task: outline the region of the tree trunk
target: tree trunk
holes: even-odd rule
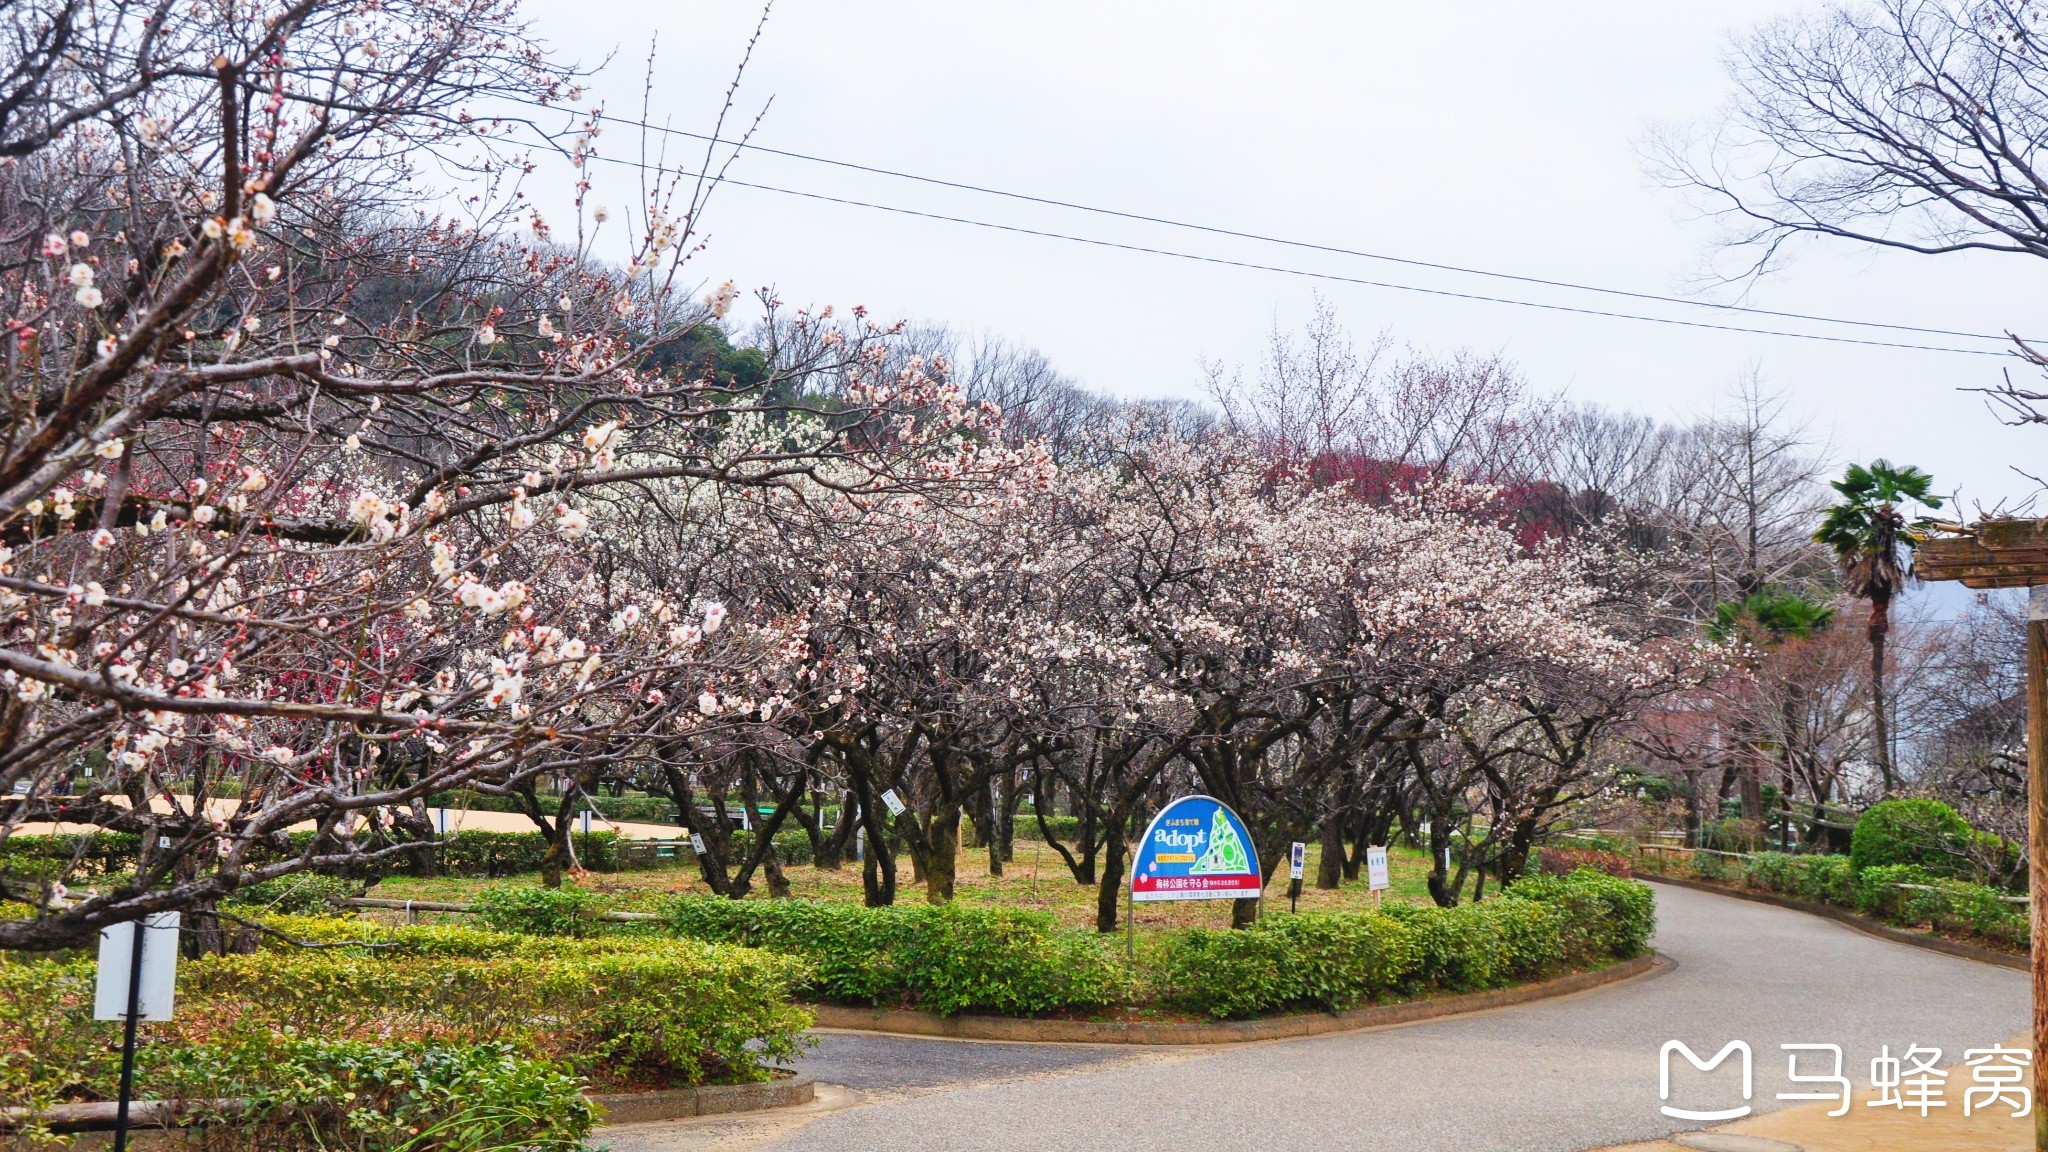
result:
[[[925,862],[924,875],[928,904],[946,904],[954,898],[961,836],[962,810],[958,802],[941,800],[937,805],[931,821],[927,858]]]
[[[1325,820],[1322,829],[1320,855],[1315,883],[1317,889],[1335,890],[1341,886],[1346,858],[1342,817],[1334,814]]]
[[[788,899],[792,893],[791,887],[771,842],[762,859],[763,869],[768,882],[769,894],[772,899]]]
[[[814,859],[814,867],[836,871],[841,869],[849,845],[859,825],[857,803],[849,792],[843,797],[838,816],[830,833],[821,837]],[[822,813],[822,802],[817,810]]]
[[[1096,926],[1099,933],[1113,933],[1119,926],[1119,905],[1125,886],[1124,876],[1126,853],[1121,821],[1113,821],[1105,841],[1101,858],[1101,880],[1098,886],[1097,899]]]
[[[1885,677],[1885,660],[1888,629],[1889,593],[1872,595],[1868,631],[1871,653],[1872,732],[1876,761],[1881,775],[1883,794],[1888,797],[1895,790],[1897,781],[1892,755]]]

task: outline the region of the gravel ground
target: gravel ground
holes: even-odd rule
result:
[[[1896,1055],[1912,1044],[1942,1047],[1942,1065],[1958,1061],[1963,1047],[1988,1045],[2021,1033],[2029,1024],[2025,974],[1876,939],[1816,916],[1660,885],[1658,949],[1679,963],[1666,974],[1533,1005],[1379,1031],[1174,1054],[1181,1059],[1130,1062],[1114,1050],[832,1036],[807,1065],[820,1079],[890,1093],[891,1098],[824,1116],[766,1146],[781,1149],[971,1150],[1052,1147],[1067,1152],[1157,1147],[1203,1150],[1343,1147],[1349,1152],[1560,1152],[1651,1138],[1694,1127],[1659,1115],[1657,1060],[1662,1043],[1677,1038],[1707,1056],[1732,1039],[1746,1040],[1756,1052],[1756,1107],[1768,1111],[1787,1082],[1782,1043],[1842,1044],[1850,1077],[1862,1083],[1881,1045]],[[1706,1089],[1722,1082],[1676,1078],[1682,1102],[1707,1107]]]

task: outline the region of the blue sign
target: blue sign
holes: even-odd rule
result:
[[[1197,795],[1174,800],[1152,820],[1138,846],[1131,880],[1133,901],[1155,901],[1254,898],[1263,894],[1263,880],[1251,834],[1235,812],[1212,797]]]

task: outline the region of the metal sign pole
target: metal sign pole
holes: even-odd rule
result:
[[[113,1146],[114,1152],[126,1152],[127,1147],[140,1002],[142,965],[147,919],[146,915],[134,921],[129,968],[121,1070],[118,1093],[115,1134]]]
[[[1135,915],[1134,886],[1127,882],[1126,889],[1126,913],[1127,959],[1134,960],[1135,956]],[[1132,878],[1135,879],[1135,871]]]

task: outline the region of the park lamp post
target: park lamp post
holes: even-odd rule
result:
[[[1953,580],[1975,589],[2028,587],[2029,600],[2026,631],[2026,661],[2028,821],[2034,1125],[2036,1152],[2048,1152],[2048,1070],[2042,1057],[2048,1054],[2048,945],[2044,945],[2044,924],[2048,924],[2048,519],[1988,519],[1971,526],[1940,526],[1942,534],[1926,540],[1915,550],[1914,574],[1922,580]]]

